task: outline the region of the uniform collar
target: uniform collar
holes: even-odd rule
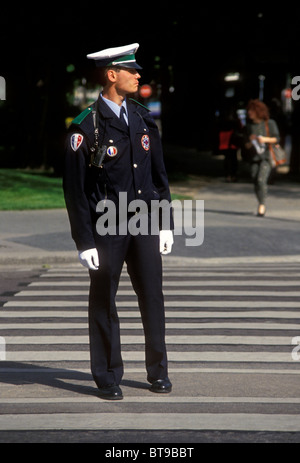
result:
[[[101,118],[105,120],[109,120],[109,124],[114,127],[124,132],[127,132],[126,129],[123,124],[119,118],[113,110],[106,102],[101,95],[100,95],[97,102],[98,111],[101,116]],[[119,108],[119,113],[120,111],[120,106]]]
[[[121,106],[120,106],[116,103],[104,97],[103,97],[102,93],[100,93],[100,97],[104,102],[114,113],[117,117],[120,117],[120,113],[121,107],[123,107],[125,108],[126,114],[128,114],[127,107],[127,105],[126,98],[123,102]]]

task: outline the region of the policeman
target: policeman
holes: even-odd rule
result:
[[[165,340],[165,321],[162,285],[162,266],[161,255],[171,252],[173,241],[173,225],[170,208],[169,225],[158,219],[160,229],[155,233],[150,226],[141,233],[132,233],[129,226],[124,234],[123,212],[120,199],[122,193],[128,205],[137,200],[142,200],[143,204],[150,205],[152,200],[169,205],[171,200],[160,138],[157,126],[146,107],[127,97],[138,90],[141,67],[137,64],[135,56],[139,43],[126,46],[108,49],[88,55],[88,59],[94,59],[100,70],[104,86],[98,100],[73,120],[67,137],[64,176],[64,191],[72,235],[78,251],[80,262],[89,269],[90,279],[89,306],[89,329],[91,370],[101,398],[115,400],[124,398],[119,386],[123,375],[119,323],[115,300],[124,261],[139,303],[145,338],[145,357],[147,376],[152,392],[167,393],[171,391],[172,385],[168,377],[168,370]],[[117,227],[110,233],[99,227],[99,220],[106,213],[105,205],[113,204],[117,215],[113,222]],[[127,223],[137,211],[129,213],[126,217]],[[149,221],[152,215],[148,212]]]

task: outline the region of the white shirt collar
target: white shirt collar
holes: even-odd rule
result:
[[[104,97],[103,96],[101,92],[100,95],[103,100],[110,108],[116,115],[118,117],[120,117],[120,111],[122,106],[124,107],[126,112],[126,117],[127,115],[127,106],[126,99],[124,99],[124,100],[121,106],[120,106],[116,103]]]

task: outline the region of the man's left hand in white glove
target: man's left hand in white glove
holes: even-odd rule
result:
[[[99,257],[98,252],[96,248],[94,248],[84,251],[79,251],[78,254],[79,260],[82,265],[90,270],[98,270],[99,266]]]
[[[174,244],[173,233],[171,230],[161,230],[159,234],[160,242],[160,253],[164,255],[171,253],[173,242]]]

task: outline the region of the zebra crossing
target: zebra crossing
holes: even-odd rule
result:
[[[89,357],[87,307],[89,280],[87,271],[78,265],[52,267],[43,271],[39,278],[14,295],[0,310],[0,336],[5,342],[5,351],[0,352],[0,409],[0,431],[59,430],[194,430],[300,432],[300,354],[297,347],[300,342],[300,269],[297,263],[271,263],[193,264],[178,266],[167,260],[164,266],[164,289],[166,312],[166,339],[168,347],[169,371],[174,391],[166,396],[149,392],[144,364],[144,337],[136,298],[125,270],[122,274],[117,298],[121,330],[122,352],[126,372],[122,385],[124,400],[114,404],[99,399],[89,369]]]

